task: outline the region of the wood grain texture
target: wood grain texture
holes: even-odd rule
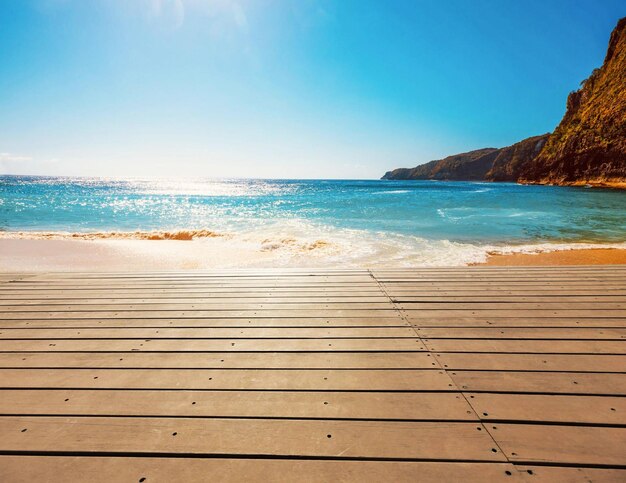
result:
[[[70,481],[79,478],[95,481],[374,481],[624,481],[626,468],[626,267],[495,267],[358,270],[289,269],[228,271],[2,274],[0,282],[0,481]]]

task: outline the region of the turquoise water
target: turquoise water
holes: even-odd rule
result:
[[[103,231],[135,231],[205,229],[221,233],[257,235],[265,240],[272,236],[341,241],[343,249],[368,250],[371,255],[381,248],[367,246],[384,243],[387,249],[429,253],[437,250],[440,256],[465,248],[515,247],[549,243],[569,244],[586,243],[621,243],[626,241],[626,193],[612,190],[486,183],[411,181],[257,180],[124,180],[50,177],[2,176],[0,180],[0,231],[98,232]]]
[[[620,242],[626,240],[626,193],[610,190],[485,183],[409,181],[237,180],[120,180],[2,176],[0,180],[0,229],[6,231],[62,231],[66,232],[198,229],[237,231],[289,220],[303,220],[332,227],[413,235],[427,239],[498,243],[522,243],[551,241],[568,242]]]

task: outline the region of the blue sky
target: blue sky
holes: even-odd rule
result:
[[[553,129],[564,113],[566,96],[602,62],[611,30],[626,11],[624,0],[475,0],[469,1],[263,0],[0,0],[0,173],[106,176],[176,176],[323,178],[377,178],[390,168],[414,165],[459,152],[489,146],[503,146]]]

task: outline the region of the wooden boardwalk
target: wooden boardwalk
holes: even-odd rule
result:
[[[394,270],[279,270],[141,273],[0,275],[0,481],[132,481],[452,481],[485,482],[626,481],[626,266],[605,267],[465,268]]]

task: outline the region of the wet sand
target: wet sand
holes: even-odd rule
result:
[[[179,270],[241,268],[300,267],[331,266],[336,265],[333,247],[322,242],[301,242],[289,239],[267,240],[263,243],[243,240],[233,241],[228,236],[214,237],[208,236],[203,238],[184,241],[162,238],[157,241],[153,239],[67,239],[61,238],[37,239],[0,238],[0,272],[86,271],[122,271]]]
[[[422,252],[411,253],[410,248],[381,246],[375,251],[354,258],[355,246],[346,246],[325,241],[279,237],[268,239],[207,235],[197,238],[172,238],[164,235],[158,238],[100,237],[90,234],[80,237],[68,237],[60,235],[40,236],[36,238],[0,237],[0,272],[85,271],[132,271],[247,268],[324,268],[328,267],[351,268],[370,268],[479,265],[500,266],[626,264],[626,249],[594,248],[546,251],[538,253],[528,252],[528,247],[520,247],[525,253],[501,254],[476,251],[465,257],[454,258]]]
[[[626,249],[584,249],[566,250],[536,253],[522,253],[504,254],[490,253],[486,262],[474,265],[489,266],[548,266],[571,265],[601,265],[626,264]]]

